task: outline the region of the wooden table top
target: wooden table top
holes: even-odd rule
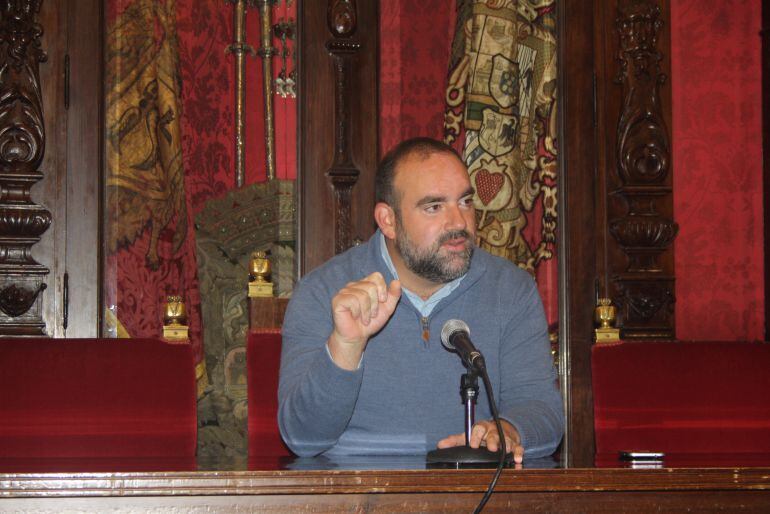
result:
[[[0,460],[0,497],[105,496],[332,494],[404,493],[417,492],[484,492],[491,478],[494,469],[427,469],[423,456],[403,457],[361,457],[341,459],[295,459],[277,458],[173,460],[165,459],[98,459]],[[723,491],[770,490],[770,456],[743,455],[739,456],[670,456],[665,463],[625,463],[617,460],[614,466],[587,468],[568,468],[555,459],[541,459],[527,462],[522,467],[505,469],[496,488],[496,492],[667,491],[719,490]]]

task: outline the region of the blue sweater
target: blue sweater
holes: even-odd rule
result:
[[[563,409],[549,347],[546,320],[536,285],[530,275],[509,262],[476,248],[468,272],[457,289],[438,303],[425,320],[403,294],[393,315],[383,329],[369,340],[358,370],[345,371],[333,362],[324,347],[333,327],[330,300],[346,284],[380,270],[388,284],[393,278],[381,257],[377,234],[368,242],[337,256],[305,277],[294,290],[284,321],[279,390],[278,422],[285,442],[297,455],[372,455],[421,454],[433,449],[441,438],[464,431],[464,411],[460,395],[460,376],[466,371],[457,355],[446,350],[440,342],[440,331],[447,319],[461,319],[469,325],[472,341],[484,356],[501,417],[512,423],[520,434],[526,457],[538,457],[553,453],[563,434]],[[476,420],[492,419],[482,380],[476,410]],[[423,340],[424,328],[429,330],[429,341]]]

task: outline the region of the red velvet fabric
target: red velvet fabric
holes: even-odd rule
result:
[[[670,342],[629,342],[595,345],[592,350],[592,360],[596,450],[598,455],[611,455],[623,450],[646,450],[688,454],[709,453],[770,453],[770,372],[770,343],[702,342]]]
[[[443,0],[425,0],[418,2],[411,0],[381,0],[380,5],[380,88],[379,111],[380,147],[381,156],[404,138],[426,136],[443,139],[444,108],[446,83],[451,43],[455,27],[454,3]]]
[[[189,344],[175,345],[152,339],[3,339],[0,344],[0,458],[40,458],[191,457],[196,454],[196,390],[192,349]]]
[[[698,340],[760,340],[764,339],[763,193],[762,147],[761,0],[726,1],[722,0],[671,0],[671,59],[674,216],[681,229],[675,243],[676,303],[676,338]]]
[[[277,395],[281,348],[281,338],[280,329],[265,329],[249,333],[247,348],[248,400],[248,453],[250,457],[271,457],[292,455],[281,439],[277,421],[278,404]]]

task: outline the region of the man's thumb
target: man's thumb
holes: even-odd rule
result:
[[[395,310],[395,306],[396,306],[400,298],[402,291],[401,284],[399,280],[393,280],[388,287],[388,297],[385,303],[391,311]]]

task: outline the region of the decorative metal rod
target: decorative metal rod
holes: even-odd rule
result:
[[[272,58],[276,51],[272,44],[273,33],[272,20],[272,6],[276,0],[256,0],[260,10],[261,18],[261,45],[257,53],[263,59],[263,88],[265,135],[266,173],[268,181],[276,178],[275,168],[274,129],[273,88]]]
[[[253,47],[245,43],[245,28],[246,0],[227,0],[235,5],[234,16],[234,43],[226,48],[225,53],[229,52],[235,54],[235,123],[236,127],[235,144],[235,180],[237,188],[243,186],[245,179],[245,141],[244,137],[245,129],[244,113],[245,95],[244,81],[245,51],[255,57],[255,51]],[[248,0],[250,8],[254,6],[256,0]]]

